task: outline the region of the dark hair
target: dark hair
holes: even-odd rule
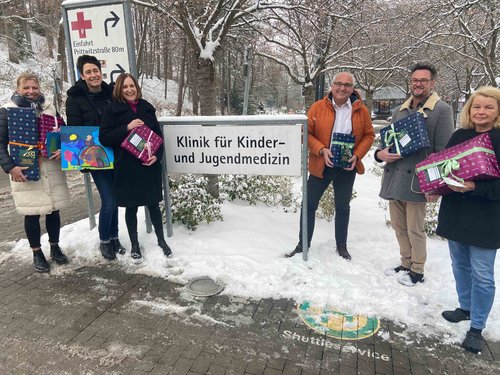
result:
[[[137,96],[136,99],[141,99],[142,97],[142,91],[140,87],[136,78],[129,73],[124,73],[120,74],[115,82],[115,84],[112,95],[113,99],[118,102],[122,102],[122,103],[126,102],[122,95],[122,90],[124,82],[126,78],[131,78],[133,81],[136,87],[137,92]]]
[[[431,74],[431,79],[434,80],[437,75],[437,70],[432,64],[428,63],[416,63],[411,69],[410,76],[417,70],[428,70]]]
[[[80,74],[83,75],[83,68],[85,64],[92,64],[97,66],[100,72],[101,70],[101,64],[99,60],[94,56],[88,55],[82,55],[78,57],[77,62],[77,69]]]

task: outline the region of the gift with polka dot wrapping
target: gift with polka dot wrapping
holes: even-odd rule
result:
[[[35,181],[39,180],[39,149],[37,144],[38,138],[37,120],[34,109],[28,108],[23,108],[11,107],[7,109],[8,113],[9,152],[9,155],[17,166],[28,167],[23,172],[28,180]]]
[[[404,157],[409,155],[420,149],[426,148],[430,145],[423,115],[419,111],[412,114],[385,127],[380,130],[380,136],[383,148],[385,148],[392,144],[389,150],[390,153],[399,154]]]
[[[349,162],[353,155],[354,146],[355,142],[355,137],[350,134],[338,133],[334,132],[332,135],[331,147],[332,157],[332,162],[334,167],[338,167],[347,168],[351,166],[351,162]]]

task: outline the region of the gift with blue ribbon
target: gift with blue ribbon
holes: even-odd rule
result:
[[[380,135],[382,143],[382,148],[390,147],[389,152],[403,156],[407,156],[418,150],[429,147],[430,145],[423,115],[419,111],[412,114],[385,127],[380,130]]]
[[[334,132],[332,135],[331,142],[332,162],[334,167],[350,168],[352,162],[349,162],[353,155],[354,146],[355,142],[355,138],[352,134],[338,133]]]

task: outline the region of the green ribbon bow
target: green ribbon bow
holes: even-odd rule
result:
[[[400,132],[396,132],[394,128],[394,124],[390,124],[391,128],[385,133],[384,138],[384,142],[386,146],[392,145],[392,141],[394,140],[393,144],[395,145],[396,149],[398,155],[400,155],[400,149],[398,140],[397,136],[402,133]]]
[[[460,164],[456,158],[450,158],[452,159],[445,160],[441,166],[440,167],[440,172],[442,177],[446,177],[450,176],[455,180],[461,183],[465,182],[464,181],[463,179],[453,174],[453,170],[457,170],[460,168]]]

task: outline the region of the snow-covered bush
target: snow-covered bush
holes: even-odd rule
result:
[[[440,203],[440,199],[438,202],[432,203],[427,203],[426,206],[426,214],[424,224],[424,229],[427,235],[430,236],[435,236],[436,234],[436,230],[438,222],[438,216]]]
[[[381,139],[380,134],[376,134],[374,140],[372,147],[375,150],[381,147],[382,143]]]
[[[223,220],[221,212],[221,206],[222,200],[215,198],[207,192],[208,181],[206,177],[194,175],[186,174],[177,179],[170,179],[169,183],[171,196],[172,222],[180,222],[185,225],[188,229],[195,230],[198,224],[204,221],[208,223],[218,220]]]
[[[295,205],[295,200],[293,194],[291,178],[286,176],[277,176],[227,175],[220,175],[219,180],[220,190],[222,198],[232,201],[238,199],[254,205],[258,202],[262,202],[268,206],[276,206],[280,205],[284,207],[291,207]]]
[[[325,219],[329,222],[333,220],[335,212],[335,200],[333,188],[331,184],[330,184],[324,193],[319,203],[318,208],[316,212],[316,217]],[[353,189],[352,193],[351,200],[357,198],[357,192]]]

